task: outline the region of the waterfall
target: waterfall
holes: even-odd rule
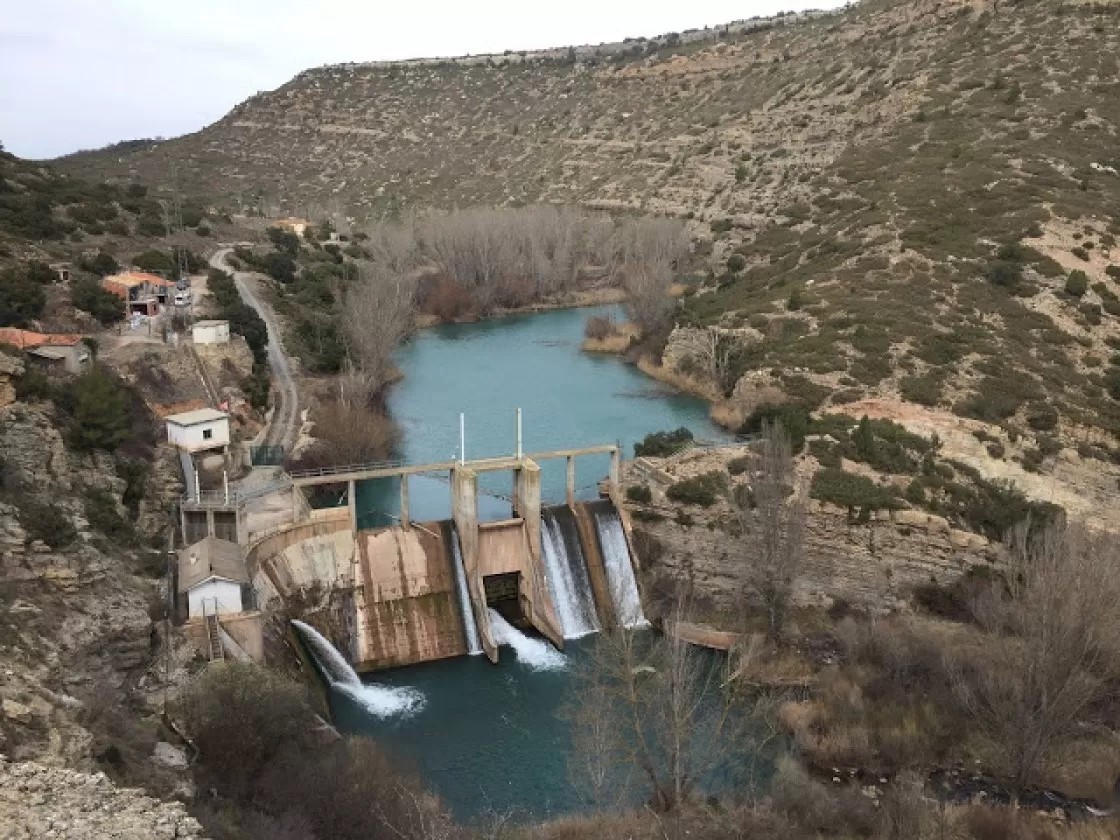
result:
[[[495,610],[491,608],[489,614],[492,634],[496,645],[507,645],[513,648],[519,662],[534,671],[545,671],[560,670],[565,667],[564,657],[547,642],[527,636],[511,625]]]
[[[543,510],[542,515],[542,555],[551,596],[556,607],[565,639],[575,639],[600,630],[588,575],[582,555],[572,556],[558,520],[549,510]],[[578,550],[578,538],[575,543]]]
[[[332,688],[346,695],[376,717],[409,716],[417,712],[424,706],[425,697],[413,688],[401,687],[391,688],[363,684],[353,668],[331,642],[311,626],[301,621],[292,619],[291,623],[311,649],[312,654],[324,673]]]
[[[605,511],[593,511],[607,577],[616,614],[623,626],[630,627],[646,623],[631,562],[629,548],[620,518],[613,509]]]
[[[464,629],[464,634],[469,654],[474,655],[482,653],[482,648],[475,617],[473,611],[457,532],[453,527],[444,532],[451,546],[452,564],[455,576],[461,613]]]

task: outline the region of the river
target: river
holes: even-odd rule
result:
[[[388,405],[403,430],[403,458],[410,463],[448,461],[458,456],[460,411],[465,413],[468,459],[514,453],[516,407],[523,409],[524,449],[530,451],[620,442],[627,457],[646,433],[686,426],[699,438],[720,437],[703,401],[669,391],[617,357],[586,354],[580,350],[584,323],[591,315],[620,315],[614,306],[520,315],[476,324],[443,326],[421,332],[401,348],[397,362],[405,378],[394,388]],[[559,711],[570,690],[572,672],[595,642],[593,637],[567,643],[560,669],[536,670],[504,647],[498,666],[479,656],[433,662],[374,674],[368,680],[384,686],[410,686],[425,697],[422,710],[406,718],[377,719],[346,696],[335,694],[331,699],[336,722],[344,730],[371,735],[416,769],[461,820],[479,819],[488,813],[511,814],[520,820],[570,813],[586,805],[583,795],[569,783],[570,728]],[[409,484],[412,519],[420,521],[449,517],[449,487],[438,477],[413,477]],[[357,497],[360,525],[374,528],[393,520],[400,489],[392,482],[367,482]],[[579,458],[577,482],[582,498],[594,498],[596,482],[607,474],[607,458]],[[546,503],[564,501],[563,461],[542,465],[542,491]],[[479,504],[484,519],[509,516],[508,503],[492,496]],[[508,494],[509,476],[487,476],[482,488]]]

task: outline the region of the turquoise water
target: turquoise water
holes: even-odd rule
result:
[[[632,456],[632,446],[649,432],[688,426],[698,438],[715,438],[722,433],[709,419],[707,405],[701,400],[669,390],[616,357],[581,352],[585,320],[596,315],[622,316],[618,307],[596,307],[521,315],[475,324],[443,326],[420,332],[398,353],[398,364],[405,377],[390,393],[390,411],[403,430],[402,456],[409,464],[455,460],[459,447],[459,413],[465,413],[467,458],[483,458],[515,453],[515,409],[523,408],[523,448],[527,452],[621,442],[626,457]],[[387,525],[398,512],[399,487],[395,481],[364,482],[357,495],[359,522],[364,528]],[[410,514],[415,521],[444,519],[450,515],[448,486],[444,477],[417,476],[410,479]],[[578,458],[576,484],[582,498],[594,498],[596,482],[608,473],[607,456]],[[565,464],[560,460],[542,463],[542,492],[545,502],[564,502]],[[479,500],[482,517],[496,520],[509,515],[509,505],[498,497]],[[480,480],[482,490],[509,495],[511,476],[491,473]]]
[[[459,412],[465,412],[468,459],[512,454],[515,450],[515,408],[522,407],[525,452],[618,442],[631,457],[633,444],[650,432],[686,426],[702,439],[720,436],[702,401],[669,391],[617,357],[586,354],[579,349],[586,319],[595,315],[621,315],[616,308],[603,307],[517,316],[478,324],[447,326],[423,331],[401,349],[397,362],[405,377],[392,391],[389,408],[404,432],[402,457],[410,463],[449,461],[459,456]],[[594,638],[566,644],[567,668],[557,671],[532,671],[504,647],[498,666],[479,656],[439,661],[371,675],[371,683],[416,687],[427,699],[422,712],[403,720],[377,720],[342,694],[332,695],[333,714],[340,729],[370,735],[391,750],[403,764],[414,766],[461,820],[473,820],[491,812],[527,819],[579,811],[589,803],[569,781],[570,727],[558,712],[571,693],[572,675]],[[399,487],[395,482],[364,482],[357,497],[360,525],[374,528],[389,523],[398,511]],[[417,522],[449,517],[449,485],[438,476],[410,478],[410,513]],[[577,459],[577,485],[581,498],[595,498],[597,481],[608,473],[606,456]],[[565,463],[542,463],[542,492],[545,503],[565,500]],[[510,515],[508,503],[492,495],[480,498],[480,514],[490,520]],[[483,490],[509,494],[510,475],[490,474],[480,482]]]

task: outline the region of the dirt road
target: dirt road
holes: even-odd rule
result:
[[[257,311],[266,324],[268,337],[267,350],[274,388],[274,406],[272,416],[262,441],[266,445],[283,445],[286,454],[290,452],[296,441],[300,427],[299,400],[298,391],[282,341],[280,326],[272,309],[259,294],[256,278],[251,272],[234,271],[226,261],[233,249],[223,247],[210,258],[211,266],[231,274],[243,301]]]

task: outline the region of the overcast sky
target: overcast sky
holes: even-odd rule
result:
[[[0,21],[0,141],[6,150],[28,158],[48,158],[121,140],[189,133],[219,119],[239,102],[258,91],[274,89],[305,68],[334,63],[483,53],[613,41],[629,36],[654,35],[792,9],[839,6],[838,0],[637,0],[564,0],[542,3],[523,0],[121,0],[4,0]]]

